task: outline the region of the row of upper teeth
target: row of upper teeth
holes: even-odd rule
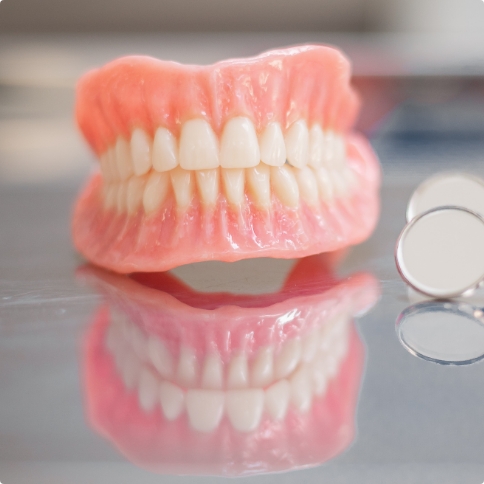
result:
[[[343,325],[336,331],[332,329],[333,333],[331,346],[313,345],[311,358],[302,358],[290,373],[265,387],[249,387],[240,380],[240,357],[233,358],[227,367],[239,366],[239,385],[225,391],[217,388],[208,387],[184,389],[184,385],[174,383],[164,376],[148,361],[143,362],[129,346],[116,341],[111,330],[108,334],[108,342],[118,370],[127,389],[136,391],[140,406],[146,412],[154,411],[158,405],[167,420],[175,420],[186,410],[191,426],[196,430],[203,432],[209,432],[216,429],[225,413],[235,429],[244,432],[255,430],[258,426],[264,413],[270,418],[276,420],[284,420],[290,405],[301,412],[307,412],[310,408],[313,397],[323,395],[330,379],[336,375],[341,361],[346,353],[348,341],[347,322],[343,319]],[[338,331],[340,336],[335,336]]]
[[[272,191],[285,206],[296,208],[302,198],[308,205],[316,205],[322,201],[329,204],[334,198],[347,196],[354,182],[354,174],[347,165],[329,170],[324,167],[314,169],[308,166],[301,169],[295,169],[287,164],[279,167],[269,166],[262,162],[255,167],[243,169],[239,168],[218,168],[205,170],[189,171],[178,167],[168,172],[151,171],[148,175],[132,177],[128,180],[118,183],[105,183],[104,188],[104,204],[107,209],[115,209],[119,212],[136,213],[141,206],[147,214],[155,213],[163,204],[171,192],[179,208],[185,209],[191,204],[196,192],[203,206],[211,207],[216,204],[219,194],[223,192],[229,204],[239,207],[245,203],[247,195],[257,206],[266,208],[270,206]]]
[[[287,162],[294,167],[302,168],[308,165],[314,168],[339,166],[345,160],[345,143],[343,137],[330,130],[323,131],[319,124],[314,124],[309,130],[304,120],[299,120],[292,124],[284,134],[278,122],[270,122],[258,136],[251,120],[245,117],[234,117],[226,123],[219,140],[208,122],[202,119],[192,119],[182,125],[178,141],[170,131],[162,127],[156,130],[153,139],[141,128],[133,129],[130,141],[120,135],[113,146],[106,150],[100,158],[101,168],[106,181],[125,180],[133,175],[140,176],[147,174],[152,168],[158,172],[169,171],[178,166],[186,170],[203,170],[216,168],[220,166],[224,168],[247,168],[254,167],[262,162],[270,166],[282,166]]]

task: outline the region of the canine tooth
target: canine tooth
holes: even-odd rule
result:
[[[151,157],[152,145],[151,140],[147,133],[142,128],[137,128],[132,132],[131,141],[131,155],[133,163],[133,168],[135,176],[141,176],[147,173],[151,168],[152,164]]]
[[[210,206],[215,204],[218,196],[219,190],[219,169],[202,170],[198,170],[195,172],[198,189],[202,202],[206,205]]]
[[[295,169],[293,172],[296,178],[299,188],[299,192],[301,197],[310,205],[315,205],[319,203],[318,188],[316,178],[312,169],[307,166],[301,169]]]
[[[297,207],[299,203],[299,188],[291,168],[287,166],[280,167],[271,167],[271,184],[276,194],[283,204],[290,207]]]
[[[246,169],[246,174],[248,187],[256,204],[261,207],[266,207],[270,206],[271,199],[270,182],[270,167],[261,162],[258,166]]]
[[[268,165],[275,166],[283,166],[286,160],[286,149],[284,141],[284,137],[279,123],[273,122],[267,125],[259,140],[260,152],[260,157],[261,161]]]
[[[118,184],[117,193],[117,200],[116,204],[118,212],[121,213],[125,212],[127,207],[127,195],[128,183],[126,182],[122,182]]]
[[[135,176],[130,179],[128,183],[127,194],[127,205],[128,213],[132,214],[136,213],[139,208],[142,204],[143,200],[145,184],[146,184],[146,177],[139,177]]]
[[[167,381],[163,381],[160,385],[159,392],[160,402],[162,410],[167,420],[171,421],[176,420],[183,410],[185,397],[184,392],[177,386]]]
[[[248,386],[248,365],[247,358],[243,355],[237,355],[231,359],[228,370],[227,387],[231,389],[235,389],[244,388]]]
[[[177,379],[181,384],[186,386],[190,386],[194,385],[197,379],[197,358],[195,354],[191,348],[182,345],[180,352],[178,365],[177,372]]]
[[[274,420],[283,420],[286,414],[290,396],[290,383],[284,379],[275,383],[265,390],[265,409]]]
[[[125,180],[129,178],[133,173],[133,168],[132,164],[131,155],[130,145],[128,141],[122,137],[118,137],[116,142],[115,149],[116,165],[119,177],[121,180]]]
[[[151,337],[148,339],[147,350],[148,356],[150,361],[154,367],[159,372],[161,376],[167,378],[171,378],[173,374],[173,363],[171,355],[168,349],[164,343],[159,339],[155,337]]]
[[[226,410],[230,421],[235,429],[241,432],[249,432],[256,429],[259,425],[264,405],[264,391],[261,389],[245,389],[243,390],[229,390],[226,395]]]
[[[138,383],[139,378],[141,370],[141,363],[137,357],[131,349],[126,349],[125,353],[122,355],[121,368],[121,374],[123,381],[125,385],[128,390],[133,390]]]
[[[277,355],[276,354],[274,367],[275,371],[275,377],[278,379],[283,378],[293,371],[299,363],[301,355],[301,340],[298,338],[294,338],[286,341]]]
[[[318,336],[317,331],[313,331],[305,336],[302,341],[302,359],[304,362],[308,362],[312,361],[315,356],[318,349],[319,344],[319,340]]]
[[[293,166],[299,168],[306,166],[308,159],[308,149],[309,135],[307,126],[305,120],[298,120],[290,126],[285,136],[285,141],[287,157],[288,162]]]
[[[273,350],[270,346],[265,348],[261,348],[258,353],[253,362],[251,369],[251,378],[250,376],[251,385],[258,387],[263,387],[272,382],[273,378]]]
[[[308,369],[305,365],[301,365],[298,369],[292,376],[290,380],[290,395],[291,402],[299,411],[304,412],[308,411],[310,407],[312,398],[312,387]]]
[[[223,391],[209,390],[199,390],[192,389],[187,391],[186,400],[186,406],[190,422],[193,428],[198,431],[207,433],[212,431],[218,426],[223,415],[225,396]]]
[[[244,199],[245,174],[245,170],[236,168],[234,169],[226,169],[222,168],[221,171],[225,194],[227,199],[230,204],[238,206],[242,204]]]
[[[170,171],[170,175],[175,196],[176,202],[179,208],[186,209],[191,203],[193,197],[194,189],[194,185],[193,174],[189,171],[188,171],[178,167]]]
[[[327,169],[323,167],[321,167],[316,170],[316,177],[318,184],[319,193],[321,198],[327,203],[331,202],[334,197],[334,191],[331,179]]]
[[[245,117],[234,117],[227,122],[222,132],[220,147],[220,162],[222,167],[227,168],[241,168],[252,167],[258,165],[260,161],[260,154],[258,141],[254,126],[251,120]]]
[[[158,400],[159,394],[159,382],[155,374],[151,370],[146,367],[144,367],[141,372],[139,380],[138,393],[139,402],[142,409],[148,412],[152,411],[155,407]]]
[[[194,119],[186,122],[182,126],[179,144],[179,162],[181,167],[187,170],[209,169],[219,167],[218,143],[217,139],[211,127],[208,122],[202,119]]]
[[[160,172],[168,171],[176,167],[178,163],[176,140],[172,133],[165,128],[160,127],[156,130],[153,142],[152,157],[153,168],[157,171]]]
[[[223,364],[218,354],[209,354],[206,358],[202,372],[201,382],[201,386],[204,388],[216,390],[221,389],[223,385]]]
[[[116,207],[117,201],[117,188],[116,184],[112,183],[111,183],[106,187],[105,204],[106,209],[111,209],[115,207]]]
[[[312,168],[317,168],[321,166],[324,160],[324,147],[325,143],[323,130],[319,124],[314,124],[311,128],[309,132],[309,144],[308,163]]]
[[[149,175],[143,195],[143,205],[146,213],[151,213],[158,210],[167,197],[170,187],[170,181],[168,173],[161,173],[153,172]]]

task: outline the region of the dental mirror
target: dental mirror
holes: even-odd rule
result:
[[[429,296],[439,298],[446,298],[457,297],[478,287],[480,283],[484,278],[484,219],[477,214],[465,208],[459,207],[440,207],[419,215],[406,225],[397,242],[395,257],[397,268],[404,280],[414,289]]]
[[[435,175],[429,178],[417,187],[410,200],[407,209],[406,218],[408,223],[417,216],[429,210],[442,206],[458,206],[465,207],[477,213],[484,215],[484,180],[478,177],[464,173],[454,172],[443,172]]]
[[[400,314],[396,323],[396,331],[402,345],[413,355],[426,360],[441,364],[464,365],[476,362],[484,358],[484,313],[481,308],[467,304],[461,303],[432,301],[420,303],[409,307]]]

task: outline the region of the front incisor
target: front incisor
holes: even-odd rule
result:
[[[260,154],[258,141],[254,126],[251,120],[245,117],[236,117],[229,120],[225,126],[221,137],[220,150],[220,158],[221,166],[225,168],[240,168],[256,166],[260,160]]]
[[[186,170],[192,170],[216,168],[219,164],[218,141],[210,125],[206,120],[200,119],[195,119],[185,122],[182,126],[179,144],[179,163],[181,167]]]
[[[219,170],[217,167],[216,169],[204,170],[198,170],[195,172],[198,190],[201,199],[203,204],[207,206],[212,206],[216,203],[219,191],[219,181],[220,175]]]

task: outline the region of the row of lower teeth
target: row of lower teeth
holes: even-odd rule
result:
[[[354,182],[354,173],[345,165],[338,169],[327,170],[324,166],[317,169],[307,167],[296,169],[286,164],[280,167],[273,167],[261,163],[255,167],[246,169],[234,168],[218,168],[206,170],[189,171],[178,167],[168,172],[159,173],[153,170],[144,176],[134,176],[124,182],[104,184],[104,204],[107,209],[115,209],[119,212],[136,213],[141,206],[149,214],[157,211],[172,192],[178,208],[185,209],[189,207],[196,194],[203,205],[209,207],[214,206],[222,192],[229,204],[236,206],[244,205],[247,197],[260,207],[267,208],[271,205],[271,193],[273,192],[283,205],[293,208],[298,207],[301,198],[309,205],[318,205],[321,201],[329,203],[336,198],[348,195]]]
[[[329,169],[341,165],[345,158],[345,143],[343,137],[330,130],[323,131],[319,124],[314,124],[309,130],[305,121],[300,120],[292,124],[284,134],[279,123],[271,121],[258,137],[251,119],[244,117],[236,117],[228,121],[223,130],[219,141],[208,122],[202,119],[192,119],[182,125],[179,140],[167,129],[161,127],[156,130],[153,138],[140,128],[134,129],[129,140],[119,135],[114,145],[105,151],[100,158],[101,170],[106,181],[127,180],[131,175],[142,176],[152,169],[159,172],[169,171],[179,166],[186,170],[205,170],[219,167],[228,168],[249,168],[258,165],[261,161],[270,166],[282,166],[287,162],[294,167],[302,168],[308,165],[314,168],[325,166]]]

